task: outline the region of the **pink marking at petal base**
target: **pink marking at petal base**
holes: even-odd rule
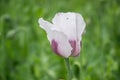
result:
[[[72,53],[74,53],[76,48],[76,42],[77,41],[73,40],[68,41],[70,42],[71,46],[73,49],[72,48]]]
[[[80,52],[80,45],[76,43],[78,42],[75,40],[71,40],[69,41],[70,43],[72,48],[73,48],[71,52],[72,52],[71,56],[78,56]],[[80,44],[81,44],[81,43],[80,42]]]
[[[57,55],[62,56],[59,52],[58,48],[58,44],[53,38],[51,45],[52,49]]]

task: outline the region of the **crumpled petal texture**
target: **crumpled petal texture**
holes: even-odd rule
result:
[[[65,13],[57,13],[53,19],[52,18],[52,23],[49,22],[44,20],[45,19],[40,18],[38,22],[39,22],[40,27],[46,31],[48,39],[50,42],[52,48],[55,53],[60,56],[67,58],[70,56],[78,56],[80,52],[81,48],[81,45],[82,35],[85,29],[86,24],[85,23],[84,19],[83,18],[80,14],[72,12],[69,12]]]

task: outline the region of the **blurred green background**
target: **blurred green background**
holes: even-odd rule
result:
[[[74,74],[74,79],[72,80],[120,80],[120,0],[0,0],[0,80],[66,80],[67,71],[64,63],[64,59],[54,54],[54,53],[51,49],[49,42],[47,39],[45,31],[40,28],[39,29],[38,20],[41,16],[42,17],[47,20],[51,21],[51,20],[57,12],[71,12],[69,11],[81,13],[84,18],[87,25],[86,28],[86,32],[83,36],[82,44],[82,48],[81,55],[78,57],[72,58],[72,56],[70,60],[71,62],[71,67]]]

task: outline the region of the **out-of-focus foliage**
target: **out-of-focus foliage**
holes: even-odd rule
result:
[[[58,12],[67,12],[69,11],[81,13],[85,19],[85,20],[87,24],[86,28],[86,32],[83,36],[82,46],[82,50],[80,56],[75,58],[71,58],[71,67],[73,71],[74,75],[74,79],[72,80],[120,80],[120,0],[0,0],[0,80],[58,80],[62,79],[66,80],[66,71],[64,61],[64,59],[54,54],[50,47],[50,45],[47,39],[45,31],[44,31],[40,28],[39,27],[38,22],[38,18],[42,17],[45,19],[50,21],[54,15]]]

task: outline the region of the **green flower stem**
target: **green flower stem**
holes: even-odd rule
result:
[[[66,67],[67,67],[68,76],[68,80],[72,80],[72,73],[70,67],[70,65],[69,58],[65,58]]]

